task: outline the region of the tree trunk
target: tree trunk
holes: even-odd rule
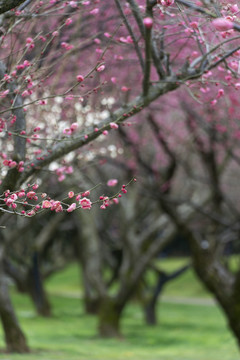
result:
[[[39,270],[37,260],[34,254],[33,259],[33,263],[29,269],[27,273],[23,272],[15,265],[14,265],[7,259],[4,260],[4,270],[7,275],[11,277],[15,284],[17,289],[19,292],[28,294],[31,298],[34,306],[37,312],[41,316],[51,316],[51,307],[47,297],[47,295],[44,289],[42,277]]]
[[[190,240],[194,268],[197,275],[207,288],[215,297],[218,303],[222,309],[227,319],[229,327],[235,336],[240,348],[240,272],[236,273],[231,273],[219,259],[215,257],[215,254],[209,249],[202,249],[201,246],[193,236],[189,236]]]
[[[39,267],[39,258],[37,253],[36,252],[33,256],[32,261],[32,265],[30,269],[29,270],[27,278],[27,285],[28,291],[32,299],[37,312],[40,316],[49,317],[51,316],[51,307],[47,297],[47,295],[45,291],[42,278]]]
[[[157,317],[156,312],[157,302],[159,297],[162,292],[164,286],[167,280],[167,276],[165,273],[161,272],[160,271],[158,280],[152,295],[148,301],[145,305],[144,310],[145,316],[145,320],[148,325],[156,325],[157,323]]]
[[[29,348],[28,348],[25,336],[21,330],[19,325],[9,296],[7,280],[3,270],[3,261],[4,247],[1,243],[0,250],[0,316],[2,323],[7,349],[8,352],[12,352],[25,353],[29,352]]]
[[[235,277],[233,285],[232,282],[231,276],[226,280],[224,274],[226,270],[222,264],[214,264],[214,261],[209,267],[205,267],[204,271],[195,265],[195,270],[198,276],[208,289],[212,292],[223,311],[227,319],[229,327],[237,339],[238,345],[240,348],[240,287],[240,281]],[[220,271],[218,273],[218,277],[210,267],[220,268]]]
[[[240,348],[240,293],[238,287],[238,291],[228,291],[229,284],[223,284],[223,282],[217,281],[220,279],[215,278],[217,286],[213,287],[211,282],[198,270],[200,269],[195,268],[197,274],[206,287],[212,292],[223,311],[227,319],[229,327],[237,339],[238,345]]]
[[[99,312],[99,325],[98,327],[100,336],[106,338],[117,337],[121,337],[120,328],[120,318],[122,313],[123,307],[118,304],[117,301],[108,297],[105,297],[101,302]]]
[[[152,302],[149,302],[144,308],[145,321],[147,325],[149,325],[153,326],[157,324],[156,307],[156,301]]]
[[[94,219],[94,214],[91,212],[83,212],[81,209],[75,212],[76,225],[78,230],[79,235],[76,239],[75,245],[76,249],[76,256],[81,268],[81,273],[83,280],[85,307],[86,312],[92,314],[98,314],[100,303],[100,299],[104,298],[107,290],[102,275],[102,260],[100,240]]]
[[[89,274],[88,273],[88,266],[85,266],[85,262],[82,258],[83,256],[82,253],[79,257],[80,261],[82,265],[81,274],[83,279],[84,299],[84,305],[86,313],[93,315],[97,315],[99,311],[100,302],[100,298],[96,290],[92,285]]]
[[[100,299],[98,298],[85,297],[87,296],[84,297],[84,302],[85,310],[87,314],[96,315],[99,313],[100,303]]]

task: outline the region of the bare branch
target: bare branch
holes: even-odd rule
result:
[[[146,29],[145,36],[145,66],[144,71],[143,88],[143,92],[144,96],[147,96],[149,88],[149,84],[151,69],[151,46],[151,29]]]
[[[115,0],[116,5],[127,28],[131,37],[132,37],[136,53],[139,59],[139,60],[142,70],[144,70],[144,62],[140,49],[138,45],[138,42],[133,31],[131,26],[128,21],[126,16],[123,11],[120,3],[119,0]]]
[[[133,14],[138,25],[140,32],[143,37],[145,37],[145,28],[144,26],[142,17],[138,6],[135,0],[127,0],[131,8]],[[152,54],[153,62],[158,74],[160,79],[165,77],[165,73],[163,68],[161,62],[160,56],[159,56],[155,41],[153,39],[152,44]],[[150,10],[150,8],[147,9]]]

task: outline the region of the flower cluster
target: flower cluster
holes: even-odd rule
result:
[[[102,200],[102,205],[99,207],[102,209],[106,209],[109,205],[110,207],[110,204],[109,197],[105,196],[100,196],[100,198],[98,199]]]
[[[61,212],[63,211],[63,207],[60,201],[56,201],[51,199],[52,200],[44,200],[42,203],[42,208],[45,209],[50,209],[51,211],[55,211],[56,213]]]
[[[90,199],[85,196],[90,196],[90,192],[88,189],[86,192],[80,193],[76,195],[76,202],[78,202],[79,206],[77,208],[77,205],[75,202],[70,205],[67,209],[67,212],[71,212],[75,210],[75,209],[81,207],[79,208],[86,209],[91,209],[92,205],[92,203]],[[75,195],[73,191],[70,191],[68,194],[68,196],[70,199],[74,197]],[[83,195],[83,199],[82,197]]]
[[[24,170],[24,161],[21,161],[18,163],[15,161],[11,159],[6,159],[6,157],[3,161],[3,165],[8,167],[11,168],[17,168],[18,172],[23,172]]]
[[[56,170],[56,174],[58,175],[58,181],[61,182],[65,179],[66,176],[64,175],[68,174],[72,174],[73,172],[73,167],[71,166],[63,166],[61,167]]]
[[[30,200],[33,202],[38,201],[39,197],[38,198],[39,194],[38,195],[35,191],[38,187],[38,185],[36,184],[31,185],[28,186],[31,187],[31,190],[20,189],[19,191],[14,192],[10,192],[10,190],[6,190],[4,193],[4,197],[2,200],[0,197],[0,201],[3,201],[7,207],[12,209],[16,211],[18,206],[19,207],[23,208],[28,205],[32,207],[33,208],[31,211],[30,215],[32,215],[36,213],[40,208],[40,204],[33,205],[28,201]],[[25,214],[29,215],[29,212],[24,211],[26,210],[21,210],[20,214],[24,215]],[[42,196],[41,194],[41,198],[45,196],[45,194]]]
[[[70,127],[71,128],[65,128],[63,131],[64,134],[69,135],[70,135],[75,132],[78,128],[78,124],[75,122],[76,123],[72,123]]]
[[[52,199],[45,193],[37,193],[36,191],[38,187],[37,183],[32,185],[28,184],[28,189],[21,189],[15,192],[10,192],[10,190],[5,191],[3,199],[0,196],[0,202],[2,202],[2,207],[4,204],[14,212],[19,215],[33,216],[38,212],[43,210],[48,209],[57,213],[65,211],[70,212],[74,211],[77,208],[87,209],[91,209],[92,205],[91,200],[86,197],[90,195],[90,190],[83,192],[76,195],[76,202],[78,202],[78,207],[75,202],[69,206],[64,202],[65,198],[61,201]],[[69,200],[75,196],[74,191],[69,191],[68,196]],[[28,209],[30,206],[30,210],[25,210],[26,206]]]

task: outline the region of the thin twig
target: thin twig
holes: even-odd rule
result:
[[[115,0],[116,5],[123,19],[124,23],[126,26],[131,37],[132,38],[136,53],[139,59],[139,60],[142,70],[144,70],[144,62],[140,49],[138,45],[138,42],[132,29],[131,25],[130,25],[126,16],[123,11],[120,3],[119,0]]]

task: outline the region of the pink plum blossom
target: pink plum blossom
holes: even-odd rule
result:
[[[33,199],[35,197],[36,193],[33,191],[31,191],[27,193],[27,197],[30,199]]]
[[[118,204],[119,202],[120,201],[116,198],[113,198],[112,201],[113,203]]]
[[[75,210],[76,208],[76,203],[73,203],[68,207],[67,212],[71,212]]]
[[[57,201],[51,200],[51,206],[52,204],[51,208],[52,212],[54,209],[56,213],[64,211],[63,210],[63,208],[60,202],[61,201]]]
[[[52,205],[50,201],[48,200],[44,200],[42,203],[42,208],[44,209],[53,207],[52,206]]]
[[[77,5],[76,1],[70,1],[69,4],[72,8],[77,8],[78,5]]]
[[[214,20],[213,19],[212,23],[216,30],[219,31],[227,31],[233,29],[233,24],[234,26],[233,22],[225,18],[218,18]]]
[[[69,191],[68,193],[68,197],[71,198],[75,197],[74,196],[74,191]]]
[[[126,92],[130,90],[128,87],[124,86],[122,86],[121,89],[121,91]]]
[[[67,18],[65,22],[65,25],[68,26],[74,21],[70,18]]]
[[[118,129],[119,125],[115,123],[111,122],[110,125],[111,128],[114,129]]]
[[[79,203],[82,209],[90,209],[92,207],[92,203],[89,198],[83,197],[85,198],[80,199]]]
[[[82,75],[77,75],[77,80],[78,82],[82,82],[84,80],[84,76]]]
[[[99,65],[101,66],[97,67],[96,71],[99,72],[100,72],[104,71],[105,67],[105,65]]]
[[[231,6],[230,10],[234,13],[240,12],[239,11],[239,9],[237,4],[235,4]]]
[[[148,29],[151,29],[153,25],[153,19],[151,17],[147,17],[143,19],[144,26]]]
[[[5,90],[5,91],[0,92],[0,98],[2,98],[6,97],[9,92],[9,90]]]
[[[99,9],[97,8],[96,8],[90,11],[91,16],[92,15],[97,15],[99,13]]]
[[[70,129],[72,132],[78,129],[78,123],[74,122],[76,123],[73,123],[71,124]]]
[[[167,6],[166,7],[170,6],[174,4],[174,0],[158,0],[158,3],[163,6]]]
[[[109,187],[113,187],[117,185],[118,181],[117,179],[109,179],[107,183],[107,184]]]
[[[81,194],[78,194],[76,197],[76,201],[79,201],[81,198]]]
[[[20,190],[18,193],[18,197],[20,198],[25,197],[25,191],[24,190]]]

